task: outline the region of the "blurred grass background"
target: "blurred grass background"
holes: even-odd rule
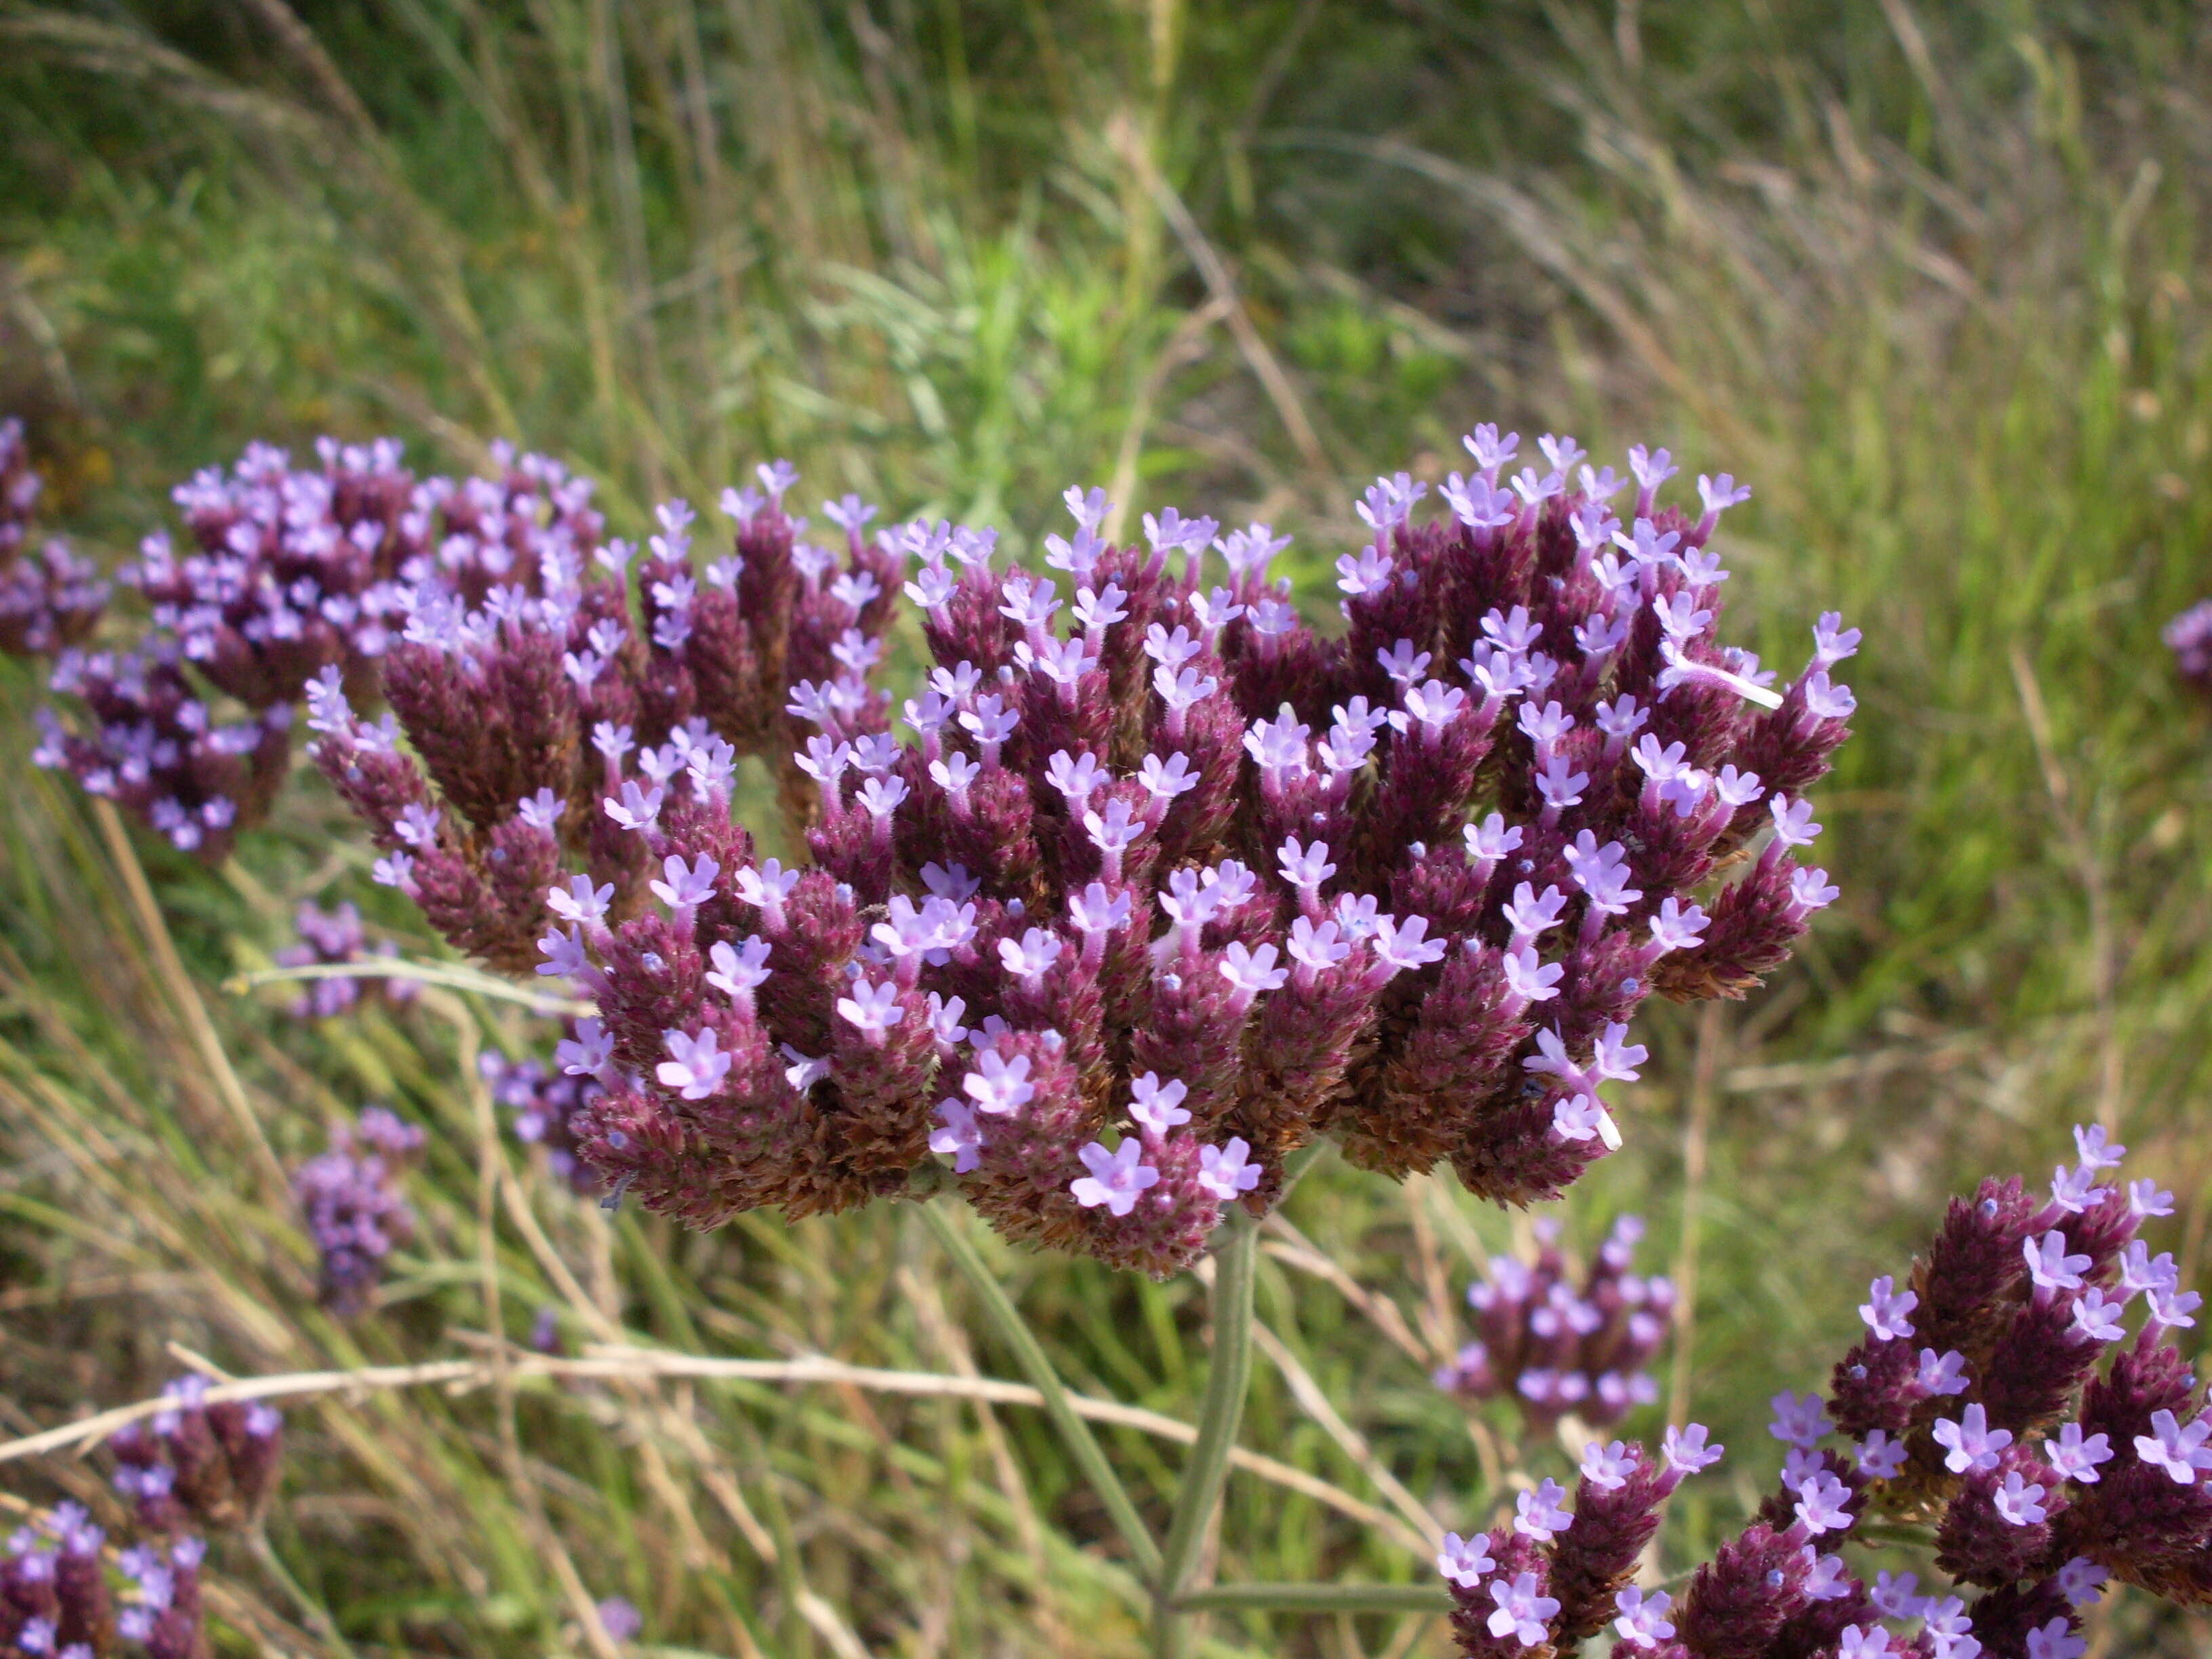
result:
[[[1824,1375],[1870,1273],[1895,1270],[1973,1175],[2049,1168],[2074,1121],[2106,1121],[2181,1198],[2170,1244],[2200,1283],[2212,1182],[2208,732],[2174,682],[2157,628],[2212,584],[2212,393],[2202,228],[2212,200],[2211,18],[2200,5],[1686,0],[419,0],[0,4],[0,406],[28,416],[63,524],[110,560],[164,519],[167,486],[249,440],[400,433],[420,469],[469,467],[507,434],[598,477],[622,529],[665,493],[707,500],[757,458],[787,453],[817,493],[1001,523],[1018,549],[1053,523],[1066,482],[1295,529],[1310,592],[1350,531],[1349,495],[1378,469],[1443,473],[1476,419],[1574,432],[1603,455],[1643,440],[1758,489],[1729,521],[1735,635],[1790,663],[1823,608],[1865,628],[1857,734],[1819,799],[1840,901],[1793,968],[1744,1006],[1648,1021],[1656,1060],[1628,1098],[1629,1144],[1564,1206],[1585,1241],[1623,1207],[1651,1218],[1653,1261],[1694,1280],[1689,1341],[1663,1386],[1741,1454],[1676,1519],[1671,1561],[1734,1525],[1769,1473],[1764,1401]],[[0,1425],[15,1432],[156,1389],[177,1340],[241,1373],[463,1352],[491,1312],[516,1340],[550,1305],[570,1340],[1014,1375],[910,1215],[744,1224],[702,1238],[580,1206],[483,1137],[469,1053],[532,1040],[517,1011],[443,1002],[313,1028],[217,986],[283,943],[297,898],[368,890],[337,809],[306,778],[228,870],[210,873],[119,836],[26,761],[34,679],[0,664]],[[578,1591],[635,1599],[649,1650],[752,1655],[1134,1653],[1144,1610],[1103,1522],[1034,1413],[836,1390],[621,1382],[300,1407],[274,1547],[361,1654],[592,1651]],[[1260,1289],[1285,1364],[1260,1366],[1246,1443],[1385,1510],[1377,1468],[1448,1526],[1486,1523],[1498,1472],[1425,1376],[1476,1256],[1515,1225],[1434,1182],[1399,1190],[1326,1164],[1294,1200]],[[412,1192],[422,1221],[377,1316],[343,1328],[313,1309],[311,1258],[274,1171],[318,1148],[327,1117],[377,1099],[440,1131]],[[1195,1289],[994,1253],[1077,1387],[1189,1419],[1201,1360]],[[1223,1522],[1223,1577],[1426,1579],[1429,1566],[1380,1527],[1238,1474]],[[1217,1617],[1210,1652],[1344,1656],[1442,1651],[1432,1620]],[[328,1631],[236,1549],[219,1553],[238,1642],[335,1652]],[[2121,1601],[2093,1652],[2203,1652],[2203,1624]],[[1156,1437],[1115,1431],[1115,1453],[1163,1505],[1180,1455]],[[93,1465],[41,1462],[4,1484],[33,1499],[100,1487]]]

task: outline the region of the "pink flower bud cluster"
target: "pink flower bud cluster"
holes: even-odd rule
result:
[[[293,468],[284,451],[255,444],[229,473],[210,468],[173,492],[191,535],[191,550],[180,553],[164,532],[149,537],[123,578],[143,592],[152,627],[137,648],[121,653],[65,652],[58,662],[52,689],[85,705],[74,720],[43,710],[39,763],[70,771],[88,791],[112,798],[185,850],[214,861],[226,855],[237,832],[264,816],[286,772],[293,708],[319,675],[367,693],[414,599],[422,591],[477,598],[501,580],[529,580],[544,562],[573,561],[604,537],[588,481],[574,478],[555,462],[495,447],[499,478],[418,480],[400,465],[400,446],[390,440],[354,447],[323,439],[314,468]]]
[[[33,525],[42,480],[31,465],[21,422],[12,418],[0,422],[0,653],[18,655],[52,655],[86,637],[96,624],[110,592],[94,562],[74,554],[64,541],[54,538],[34,549]]]
[[[264,1402],[206,1401],[206,1379],[195,1376],[174,1380],[162,1390],[170,1405],[150,1419],[128,1425],[107,1442],[118,1464],[113,1480],[117,1490],[133,1501],[137,1525],[149,1531],[171,1534],[190,1522],[214,1528],[249,1524],[261,1511],[276,1485],[283,1448],[283,1413]]]
[[[81,1504],[68,1501],[15,1530],[0,1559],[0,1654],[6,1659],[118,1659],[127,1652],[154,1659],[207,1659],[211,1651],[204,1626],[200,1570],[205,1557],[205,1542],[195,1535],[175,1536],[122,1550],[118,1559],[120,1593],[102,1559],[107,1536]]]
[[[277,966],[292,968],[339,964],[397,957],[398,946],[390,939],[371,948],[357,908],[348,901],[327,911],[304,901],[295,913],[296,943],[280,949],[273,958]],[[409,981],[394,978],[334,976],[302,981],[290,1012],[299,1018],[331,1018],[353,1010],[365,994],[394,1006],[412,1002],[417,988]]]
[[[537,940],[558,920],[634,914],[667,861],[648,847],[661,811],[723,872],[750,861],[750,836],[729,821],[728,797],[738,758],[760,755],[785,774],[786,792],[803,797],[806,780],[788,758],[801,720],[785,707],[803,694],[857,720],[881,719],[880,698],[864,679],[878,658],[899,561],[865,532],[866,508],[832,507],[846,533],[842,554],[799,539],[805,524],[781,510],[790,471],[780,464],[760,469],[767,490],[726,491],[722,509],[736,521],[734,550],[696,568],[689,507],[668,503],[643,557],[623,542],[542,555],[526,581],[494,585],[472,605],[465,591],[429,583],[408,591],[404,635],[385,655],[381,690],[393,713],[378,726],[356,716],[334,670],[307,689],[316,763],[369,825],[383,854],[376,876],[414,896],[430,922],[461,949],[518,972],[537,961]],[[580,888],[559,884],[579,865]]]
[[[2192,1327],[2201,1298],[2181,1287],[2176,1262],[2136,1237],[2143,1220],[2172,1214],[2172,1197],[2153,1180],[2118,1175],[2123,1152],[2096,1128],[2076,1129],[2078,1162],[2057,1168],[2047,1200],[2031,1196],[2021,1180],[1985,1180],[1972,1198],[1954,1200],[1943,1225],[1908,1278],[1877,1277],[1859,1311],[1868,1334],[1834,1368],[1830,1396],[1778,1395],[1770,1433],[1786,1448],[1781,1481],[1753,1525],[1697,1571],[1680,1606],[1656,1619],[1623,1596],[1616,1629],[1626,1646],[1670,1659],[1790,1659],[1816,1654],[1953,1659],[2081,1659],[2081,1613],[2115,1579],[2188,1607],[2212,1601],[2212,1430],[2172,1333]],[[1913,1572],[1881,1571],[1869,1587],[1834,1552],[1869,1514],[1930,1525],[1937,1584],[1924,1595]],[[1465,1653],[1516,1652],[1521,1627],[1501,1632],[1485,1607],[1482,1625],[1457,1620]],[[1594,1446],[1566,1541],[1583,1523],[1594,1468],[1617,1467],[1619,1456]],[[2124,1324],[2138,1297],[2144,1314],[2132,1337]],[[1534,1633],[1552,1641],[1573,1634],[1562,1623]],[[1555,1567],[1534,1588],[1557,1597]]]
[[[1437,522],[1416,523],[1411,480],[1382,480],[1362,505],[1373,540],[1338,562],[1346,631],[1324,638],[1267,572],[1285,539],[1162,510],[1130,545],[1107,542],[1103,495],[1068,492],[1074,534],[1046,538],[1047,577],[1002,567],[990,532],[920,522],[864,542],[858,502],[827,510],[848,531],[848,563],[800,550],[778,504],[789,470],[763,469],[769,495],[732,497],[739,557],[690,575],[687,509],[666,507],[635,620],[613,584],[417,618],[386,661],[385,688],[422,766],[324,689],[314,695],[319,763],[375,828],[384,866],[454,943],[513,967],[526,923],[553,975],[598,1003],[605,1098],[587,1112],[584,1155],[650,1207],[709,1225],[759,1203],[808,1214],[902,1189],[933,1152],[1003,1232],[1164,1273],[1200,1249],[1225,1202],[1271,1203],[1288,1153],[1328,1133],[1358,1162],[1396,1175],[1446,1162],[1485,1197],[1518,1203],[1559,1194],[1620,1137],[1599,1091],[1644,1060],[1626,1024],[1645,995],[1738,995],[1775,964],[1834,890],[1790,855],[1818,832],[1802,794],[1845,734],[1850,697],[1829,675],[1858,639],[1824,617],[1810,664],[1787,688],[1711,636],[1726,573],[1705,544],[1735,484],[1702,479],[1699,516],[1658,503],[1668,460],[1638,450],[1628,524],[1607,505],[1625,486],[1564,438],[1542,441],[1548,468],[1501,481],[1518,440],[1480,428]],[[708,687],[763,684],[750,581],[781,561],[793,623],[778,711],[802,732],[786,782],[804,785],[811,865],[761,860],[728,809],[732,762],[757,736]],[[903,586],[935,663],[898,718],[867,681],[893,588]],[[611,677],[598,665],[648,640],[647,666]],[[1699,902],[1724,864],[1741,878]]]
[[[1469,1401],[1509,1398],[1540,1437],[1570,1413],[1590,1427],[1610,1427],[1637,1406],[1656,1401],[1656,1387],[1644,1368],[1668,1336],[1675,1300],[1673,1284],[1663,1277],[1644,1278],[1632,1272],[1634,1248],[1644,1233],[1640,1218],[1620,1216],[1580,1281],[1557,1243],[1559,1223],[1548,1217],[1535,1223],[1540,1247],[1533,1262],[1510,1256],[1492,1257],[1486,1278],[1469,1287],[1468,1297],[1479,1336],[1435,1376],[1437,1385]]]
[[[382,1107],[363,1108],[355,1125],[333,1124],[327,1152],[301,1164],[293,1176],[294,1195],[320,1258],[320,1296],[324,1304],[343,1317],[350,1317],[365,1309],[392,1249],[411,1234],[414,1217],[398,1188],[405,1166],[426,1143],[424,1133]]]

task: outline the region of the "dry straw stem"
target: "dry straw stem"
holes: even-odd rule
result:
[[[876,1393],[957,1399],[1042,1409],[1043,1395],[1032,1386],[998,1379],[859,1366],[817,1356],[777,1361],[726,1358],[593,1345],[579,1358],[514,1353],[502,1360],[466,1358],[283,1374],[252,1378],[227,1378],[208,1361],[187,1350],[177,1350],[179,1358],[216,1380],[206,1391],[208,1402],[346,1396],[421,1387],[441,1387],[457,1394],[496,1384],[502,1364],[509,1380],[637,1381],[688,1379],[854,1388]],[[1363,1526],[1389,1530],[1413,1549],[1426,1547],[1417,1532],[1340,1487],[1269,1457],[1238,1448],[1231,1455],[1231,1467],[1326,1505]],[[58,1452],[88,1452],[125,1427],[174,1404],[159,1396],[122,1406],[0,1445],[0,1464]],[[1198,1438],[1194,1426],[1158,1413],[1073,1393],[1066,1397],[1079,1416],[1188,1446]]]

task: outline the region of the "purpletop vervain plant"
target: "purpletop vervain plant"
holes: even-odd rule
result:
[[[293,468],[284,451],[255,444],[229,473],[210,468],[173,492],[193,542],[181,555],[163,532],[149,537],[122,578],[144,592],[153,628],[134,651],[63,653],[52,689],[82,701],[88,719],[71,722],[46,710],[38,763],[69,770],[90,792],[113,799],[183,848],[215,862],[226,855],[238,830],[264,816],[287,770],[294,705],[322,672],[364,694],[373,689],[407,595],[435,590],[471,604],[500,582],[529,579],[543,563],[579,558],[604,535],[587,481],[573,478],[557,463],[495,447],[499,478],[417,480],[400,465],[400,446],[390,440],[358,447],[319,442],[317,467]]]
[[[357,908],[349,901],[327,911],[304,901],[295,912],[298,942],[277,951],[273,959],[279,967],[333,965],[398,956],[397,944],[388,939],[371,949]],[[335,976],[306,981],[290,1010],[295,1018],[331,1018],[351,1011],[365,994],[394,1006],[413,1001],[417,988],[410,981],[398,978]]]
[[[1633,1407],[1656,1401],[1656,1387],[1644,1368],[1667,1337],[1675,1299],[1670,1280],[1632,1273],[1634,1248],[1644,1231],[1640,1218],[1620,1216],[1579,1284],[1558,1244],[1559,1223],[1550,1217],[1535,1223],[1540,1248],[1533,1263],[1503,1255],[1490,1258],[1486,1279],[1470,1286],[1468,1297],[1480,1335],[1434,1376],[1438,1386],[1468,1401],[1510,1398],[1531,1429],[1546,1434],[1570,1413],[1593,1429],[1617,1424]]]
[[[95,564],[73,553],[65,542],[54,538],[34,549],[33,525],[42,480],[31,465],[21,422],[12,418],[0,422],[0,653],[19,655],[51,655],[84,639],[96,624],[109,593]]]
[[[329,1150],[301,1164],[293,1176],[294,1194],[320,1259],[319,1294],[325,1304],[343,1318],[362,1311],[382,1274],[385,1257],[412,1231],[413,1215],[398,1186],[405,1165],[426,1142],[424,1133],[382,1107],[364,1107],[354,1125],[332,1124]]]
[[[134,1501],[137,1525],[151,1533],[173,1534],[189,1522],[208,1528],[248,1525],[260,1514],[276,1485],[283,1446],[283,1414],[264,1402],[206,1401],[207,1381],[194,1375],[171,1382],[162,1392],[172,1404],[149,1419],[126,1425],[107,1442],[118,1463],[113,1480],[117,1490]]]
[[[1446,485],[1442,520],[1415,521],[1425,485],[1384,478],[1360,505],[1373,538],[1337,562],[1346,632],[1324,639],[1267,573],[1285,539],[1161,511],[1138,546],[1107,543],[1103,495],[1069,491],[1075,534],[1046,538],[1055,580],[994,568],[992,532],[919,522],[871,541],[858,502],[832,503],[847,558],[810,549],[781,507],[791,469],[762,468],[766,491],[727,497],[738,550],[693,577],[685,507],[664,507],[639,623],[610,579],[495,591],[477,611],[420,590],[385,673],[398,729],[355,717],[333,676],[313,693],[317,761],[370,823],[393,881],[459,945],[512,966],[524,937],[599,1007],[568,1064],[608,1091],[586,1115],[585,1156],[648,1206],[706,1225],[763,1203],[805,1215],[902,1189],[935,1152],[1000,1231],[1165,1273],[1195,1255],[1226,1203],[1270,1204],[1291,1152],[1332,1133],[1354,1162],[1397,1176],[1449,1161],[1473,1191],[1506,1203],[1555,1196],[1620,1138],[1598,1090],[1643,1060],[1626,1024],[1644,996],[1739,995],[1779,962],[1833,889],[1790,856],[1818,832],[1802,791],[1826,770],[1853,705],[1829,673],[1859,639],[1824,617],[1810,664],[1788,687],[1712,636],[1726,573],[1706,542],[1738,486],[1703,478],[1698,516],[1658,504],[1668,457],[1638,450],[1626,524],[1607,505],[1628,484],[1558,437],[1508,484],[1518,440],[1484,427],[1468,441],[1478,470]],[[764,591],[845,626],[774,706],[813,729],[791,763],[813,788],[809,867],[762,861],[729,810],[734,758],[759,736],[706,694],[745,664]],[[868,685],[891,587],[903,583],[937,665],[892,732],[888,698]],[[651,639],[674,689],[625,664]],[[1694,896],[1729,865],[1742,873],[1705,906]]]
[[[122,1550],[116,1564],[120,1595],[104,1558],[106,1536],[78,1504],[64,1503],[14,1533],[0,1561],[0,1659],[117,1659],[126,1654],[143,1654],[146,1659],[205,1659],[210,1651],[204,1627],[198,1571],[206,1553],[204,1540],[188,1534]]]
[[[2143,1220],[2172,1213],[2172,1197],[2150,1179],[2113,1176],[2124,1150],[2087,1127],[2075,1131],[2079,1163],[2058,1169],[2047,1200],[2031,1196],[2020,1180],[1985,1180],[1972,1199],[1959,1199],[1909,1279],[1876,1278],[1859,1312],[1868,1334],[1834,1368],[1830,1396],[1778,1395],[1770,1433],[1787,1448],[1781,1484],[1749,1528],[1697,1571],[1679,1605],[1629,1586],[1637,1553],[1651,1533],[1668,1476],[1650,1472],[1641,1449],[1592,1444],[1571,1511],[1556,1485],[1522,1497],[1516,1521],[1470,1542],[1454,1538],[1439,1564],[1451,1586],[1462,1652],[1474,1656],[1565,1650],[1611,1620],[1624,1647],[1662,1659],[2081,1659],[2080,1613],[2114,1578],[2188,1606],[2212,1600],[2212,1427],[2172,1333],[2192,1326],[2200,1297],[2180,1289],[2172,1255],[2152,1256],[2136,1232]],[[1944,1583],[1923,1596],[1913,1573],[1881,1571],[1870,1587],[1835,1552],[1870,1515],[1926,1527]],[[1718,1455],[1695,1426],[1668,1439],[1666,1469]],[[2122,1322],[2139,1296],[2146,1316],[2131,1338]]]

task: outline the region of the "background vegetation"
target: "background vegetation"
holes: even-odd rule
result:
[[[167,486],[252,439],[400,433],[422,468],[469,467],[507,434],[591,471],[626,529],[665,493],[706,500],[755,459],[790,454],[807,483],[1040,534],[1065,483],[1103,481],[1118,501],[1271,517],[1325,570],[1366,477],[1408,462],[1437,477],[1476,419],[1572,431],[1602,453],[1644,440],[1759,489],[1729,520],[1735,612],[1770,655],[1795,659],[1822,608],[1863,625],[1859,733],[1821,797],[1824,859],[1844,892],[1798,963],[1741,1007],[1652,1025],[1655,1062],[1627,1098],[1628,1144],[1565,1206],[1577,1237],[1634,1206],[1692,1294],[1670,1392],[1740,1452],[1666,1544],[1673,1561],[1735,1523],[1767,1474],[1765,1397],[1818,1382],[1871,1273],[1893,1270],[1973,1174],[2048,1168],[2076,1119],[2109,1123],[2181,1197],[2174,1248],[2199,1281],[2212,1181],[2208,744],[2156,635],[2208,574],[2212,16],[2190,4],[1674,0],[399,0],[37,6],[0,11],[0,405],[27,416],[67,527],[109,560],[165,518]],[[16,1431],[154,1390],[187,1347],[240,1373],[464,1353],[494,1316],[517,1339],[550,1306],[569,1340],[1012,1376],[911,1215],[744,1224],[702,1238],[577,1205],[486,1134],[471,1054],[535,1040],[520,1011],[448,1000],[312,1027],[220,983],[283,943],[297,899],[371,890],[334,802],[303,776],[283,817],[212,873],[123,835],[26,762],[37,683],[0,664],[0,1426]],[[592,1648],[585,1594],[635,1599],[651,1650],[744,1655],[1134,1652],[1142,1614],[1099,1516],[1033,1412],[834,1388],[615,1382],[381,1395],[294,1412],[294,1462],[271,1540],[304,1603],[241,1549],[219,1557],[228,1619],[273,1650],[502,1654]],[[1474,1258],[1525,1225],[1431,1182],[1399,1189],[1326,1164],[1295,1199],[1260,1282],[1269,1342],[1246,1443],[1390,1515],[1483,1523],[1504,1488],[1496,1449],[1426,1383]],[[413,1194],[423,1222],[378,1315],[346,1329],[313,1310],[311,1258],[280,1181],[335,1113],[374,1099],[438,1130]],[[994,1257],[1079,1388],[1188,1420],[1197,1353],[1194,1291],[1003,1252]],[[1428,1565],[1385,1525],[1239,1474],[1222,1526],[1224,1577],[1425,1579]],[[1216,1654],[1437,1653],[1433,1620],[1219,1617]],[[2121,1602],[2093,1652],[2203,1651],[2203,1625]],[[24,1498],[100,1488],[90,1463],[13,1467]],[[1173,1444],[1117,1429],[1115,1456],[1167,1491]]]

